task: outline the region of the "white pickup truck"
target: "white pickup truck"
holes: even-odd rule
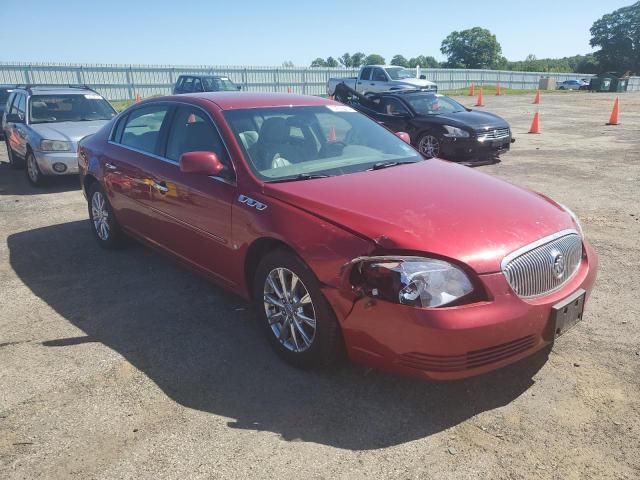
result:
[[[437,85],[430,81],[426,80],[424,76],[418,78],[410,71],[402,67],[396,66],[369,65],[361,67],[358,77],[338,78],[330,78],[327,83],[327,94],[330,96],[334,95],[336,85],[342,83],[362,94],[373,93],[404,89],[417,89],[426,91],[437,92]]]

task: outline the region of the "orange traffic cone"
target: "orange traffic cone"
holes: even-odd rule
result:
[[[337,140],[336,130],[335,127],[330,127],[328,134],[328,142],[331,143],[335,143]]]
[[[483,89],[484,88],[480,87],[480,91],[477,99],[477,103],[475,105],[476,107],[480,107],[485,106],[484,104],[484,100]]]
[[[501,96],[501,87],[500,82],[497,82],[496,89],[496,96]]]
[[[141,96],[138,94],[136,94],[135,101],[137,103],[141,101]]]
[[[469,96],[475,96],[475,88],[474,83],[471,83],[469,90]]]
[[[530,129],[528,133],[533,134],[540,134],[540,127],[539,112],[536,112],[533,118]]]
[[[533,104],[540,104],[541,102],[541,94],[539,88],[536,93],[536,95],[534,99]]]
[[[619,97],[616,97],[613,106],[609,121],[606,125],[619,125]]]

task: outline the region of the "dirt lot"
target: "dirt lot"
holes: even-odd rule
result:
[[[42,191],[29,187],[23,174],[0,164],[0,478],[150,478],[234,478],[569,479],[640,479],[640,337],[638,297],[640,280],[640,93],[621,96],[621,126],[605,126],[614,96],[606,94],[543,95],[541,136],[526,135],[534,110],[532,96],[486,97],[487,108],[510,120],[518,139],[503,163],[479,169],[547,194],[574,209],[601,257],[601,271],[583,322],[556,342],[554,350],[492,374],[462,382],[431,384],[350,366],[333,373],[307,373],[288,367],[274,356],[252,322],[248,305],[141,245],[111,254],[100,250],[90,234],[85,203],[74,178],[61,180]]]

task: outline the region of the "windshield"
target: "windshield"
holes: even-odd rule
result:
[[[413,162],[423,160],[414,149],[377,123],[347,106],[339,105],[278,107],[226,111],[225,116],[239,143],[243,148],[248,164],[260,179],[268,181],[279,181],[299,178],[311,175],[341,175],[371,169],[377,164]]]
[[[400,80],[408,78],[414,78],[415,74],[404,68],[386,68],[386,70],[392,80]]]
[[[467,111],[465,107],[454,100],[446,96],[435,94],[428,94],[414,94],[406,95],[404,98],[418,115],[436,115],[462,112]]]
[[[112,118],[116,115],[115,111],[107,101],[98,94],[62,94],[58,95],[35,95],[30,98],[30,122],[34,124],[41,123],[51,123],[85,121],[100,120],[108,120]]]
[[[237,87],[232,81],[225,77],[221,77],[217,78],[213,77],[204,77],[203,80],[205,91],[237,91]]]

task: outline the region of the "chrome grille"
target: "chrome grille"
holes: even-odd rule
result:
[[[534,297],[546,294],[558,289],[575,274],[581,261],[583,249],[580,236],[574,230],[569,230],[544,238],[509,255],[502,261],[502,270],[515,293],[521,297]]]
[[[500,129],[486,130],[481,130],[477,131],[477,136],[483,140],[492,139],[498,139],[505,138],[509,137],[511,133],[509,128],[498,128]]]

